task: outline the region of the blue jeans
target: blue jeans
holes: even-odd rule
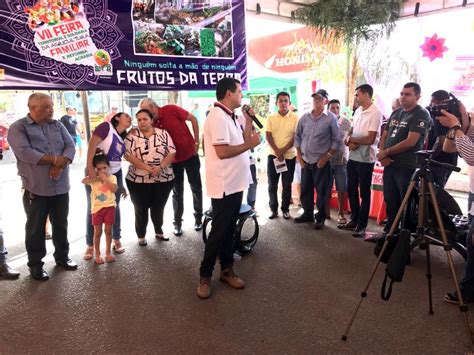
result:
[[[6,258],[7,253],[8,254],[7,250],[4,245],[3,235],[3,231],[1,227],[0,228],[0,264],[5,262]]]
[[[465,271],[464,276],[460,283],[461,292],[465,301],[474,301],[474,247],[472,244],[472,235],[474,232],[474,216],[469,213],[470,230],[466,237],[467,255],[467,259],[465,265]],[[472,204],[474,201],[474,193],[469,193],[468,211],[470,211]]]
[[[123,188],[122,169],[113,175],[116,176],[117,180],[118,188],[115,194],[116,199],[115,218],[115,222],[113,226],[113,231],[112,235],[114,240],[120,240],[121,236],[121,223],[119,203],[120,202],[121,192]],[[86,228],[86,242],[88,246],[93,246],[94,228],[92,224],[91,205],[91,189],[89,185],[85,185],[87,200]]]
[[[257,189],[256,165],[251,163],[250,168],[252,179],[252,184],[250,184],[247,192],[247,204],[253,208],[255,208],[256,197]]]
[[[388,233],[393,223],[409,185],[411,177],[415,170],[411,168],[396,167],[389,165],[384,168],[383,181],[384,199],[386,203],[387,222],[384,228],[384,232]]]
[[[303,216],[312,218],[314,211],[314,190],[316,187],[317,197],[316,203],[318,211],[315,216],[316,222],[324,222],[326,218],[326,207],[329,196],[330,163],[328,161],[322,168],[318,168],[316,164],[305,164],[301,171],[301,200],[304,211]]]

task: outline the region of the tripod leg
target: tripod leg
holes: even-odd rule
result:
[[[382,257],[387,247],[389,241],[392,237],[394,232],[397,227],[403,212],[407,206],[409,198],[415,186],[416,181],[412,181],[409,185],[406,193],[399,209],[391,227],[384,243],[381,251],[374,265],[369,279],[364,291],[361,292],[361,298],[358,303],[354,312],[344,333],[341,338],[343,340],[347,340],[347,336],[350,330],[360,308],[365,297],[367,297],[367,293],[368,289],[374,278]]]
[[[426,247],[426,268],[427,266],[426,275],[428,283],[428,287],[429,307],[429,313],[430,315],[434,314],[433,308],[432,293],[432,275],[431,271],[430,250],[430,244],[429,240],[425,237]]]
[[[472,334],[467,313],[468,307],[464,302],[463,297],[460,290],[459,284],[455,270],[452,256],[451,252],[451,248],[448,242],[446,234],[442,220],[437,199],[431,182],[428,182],[428,186],[430,195],[433,202],[433,207],[435,214],[438,226],[440,230],[444,248],[446,252],[447,257],[455,288],[459,298],[460,304],[459,308],[463,315],[468,336],[470,346],[472,351],[473,345]]]
[[[419,198],[419,205],[418,218],[417,231],[416,235],[418,240],[422,241],[426,246],[426,275],[428,283],[429,314],[433,314],[432,289],[432,275],[431,271],[430,248],[430,243],[429,239],[425,237],[424,231],[424,227],[426,220],[427,211],[426,198],[426,179],[422,176],[420,177]]]

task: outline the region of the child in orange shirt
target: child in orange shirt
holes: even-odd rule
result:
[[[100,250],[100,240],[103,229],[103,225],[105,225],[106,245],[106,253],[105,262],[111,262],[115,261],[115,257],[111,254],[112,230],[115,220],[115,208],[116,204],[115,197],[115,193],[117,189],[117,180],[115,176],[108,173],[109,163],[105,155],[101,154],[93,157],[93,164],[96,173],[96,177],[87,177],[82,180],[83,183],[91,186],[91,203],[92,223],[94,227],[94,238],[95,264],[104,264],[104,258],[101,257]]]

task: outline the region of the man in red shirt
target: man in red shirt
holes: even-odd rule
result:
[[[199,126],[196,117],[187,111],[176,105],[167,105],[160,107],[152,98],[145,98],[140,101],[139,106],[140,109],[149,109],[154,115],[154,126],[166,130],[171,136],[176,148],[175,160],[172,165],[175,176],[173,185],[174,233],[177,237],[182,235],[182,219],[184,208],[183,200],[184,182],[184,170],[186,170],[193,198],[193,202],[195,222],[194,228],[197,232],[202,229],[202,216],[203,212],[202,193],[202,185],[200,173],[200,162],[198,154],[199,144]],[[185,121],[190,121],[192,125],[193,135],[191,133]]]

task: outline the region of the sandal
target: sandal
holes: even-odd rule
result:
[[[157,240],[164,241],[169,241],[169,238],[165,237],[164,234],[156,234],[155,237]]]
[[[114,256],[112,255],[107,255],[105,259],[105,261],[109,263],[110,262],[114,262],[116,260]]]
[[[347,219],[343,216],[339,216],[338,219],[338,224],[345,224],[347,223]]]
[[[121,243],[120,240],[114,240],[114,243],[112,247],[113,251],[118,254],[121,254],[125,252],[125,248],[123,248]]]
[[[100,265],[100,264],[104,264],[104,258],[99,256],[100,257],[96,257],[95,262],[95,264]]]
[[[83,258],[85,259],[83,260],[91,260],[93,257],[93,246],[88,246],[85,253]]]

